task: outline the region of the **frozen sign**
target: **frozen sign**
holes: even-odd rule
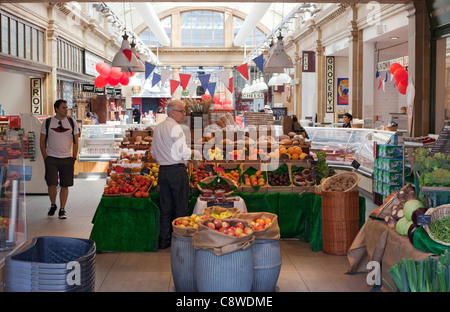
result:
[[[31,83],[31,110],[32,114],[37,115],[41,115],[42,113],[42,104],[41,106],[42,100],[42,95],[41,86],[42,82],[41,78],[32,78],[30,79]]]

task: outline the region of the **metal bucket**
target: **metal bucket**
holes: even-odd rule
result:
[[[192,244],[192,237],[185,237],[179,236],[172,234],[171,249],[171,264],[172,274],[174,282],[175,287],[175,291],[180,292],[197,292],[197,288],[196,284],[194,271],[195,261],[195,249]]]
[[[254,269],[253,292],[271,292],[275,291],[281,268],[281,249],[279,240],[267,239],[256,239],[252,246],[253,252]]]

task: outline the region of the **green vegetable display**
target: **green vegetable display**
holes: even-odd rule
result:
[[[446,243],[450,243],[450,218],[444,218],[440,220],[435,220],[431,222],[429,227],[430,231],[435,239],[439,240]]]
[[[416,261],[412,259],[403,259],[395,265],[389,270],[389,274],[394,282],[399,292],[445,292],[450,291],[450,253],[447,249],[444,254],[437,257],[430,257]],[[383,280],[388,287],[393,291],[395,291],[391,285],[383,278]]]

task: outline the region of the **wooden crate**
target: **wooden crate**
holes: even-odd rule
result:
[[[273,186],[268,183],[267,192],[270,193],[292,193],[292,189],[293,187],[290,167],[290,163],[286,163],[288,170],[289,181],[290,185],[286,186]],[[279,165],[275,168],[271,168],[270,164],[267,164],[267,173],[268,175],[270,171],[274,171],[278,169],[284,163],[279,163]]]
[[[245,172],[246,171],[250,168],[252,167],[258,170],[265,172],[266,176],[266,186],[262,186],[257,190],[255,190],[252,186],[248,186],[242,185],[242,192],[255,193],[267,193],[268,186],[267,185],[267,174],[266,170],[267,164],[266,164],[259,162],[243,162],[241,166],[242,169],[241,178],[243,181],[243,176]]]
[[[220,118],[228,113],[230,113],[234,119],[236,115],[236,111],[234,110],[225,110],[221,109],[223,110],[210,110],[208,116],[209,114],[209,123],[210,125],[216,123]]]
[[[272,113],[256,112],[244,112],[245,123],[247,126],[250,125],[257,125],[255,126],[264,125],[272,125],[274,124],[273,115]]]
[[[240,173],[242,173],[241,164],[242,163],[236,162],[218,161],[216,161],[216,168],[219,167],[223,167],[225,171],[226,173],[226,171],[238,169]],[[242,190],[242,186],[240,182],[240,181],[237,182],[238,185],[237,190],[236,188],[235,192],[241,192]]]

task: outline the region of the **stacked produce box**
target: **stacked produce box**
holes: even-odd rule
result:
[[[392,193],[396,193],[402,188],[403,180],[403,173],[404,169],[403,164],[403,146],[387,145],[377,145],[377,156],[374,161],[374,167],[373,190],[374,192],[382,195],[383,200]]]

